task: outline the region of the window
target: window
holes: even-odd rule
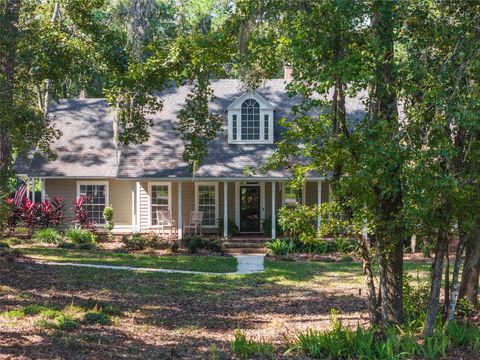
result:
[[[252,91],[241,96],[227,107],[228,112],[227,117],[227,132],[228,143],[245,144],[273,144],[274,140],[273,136],[274,132],[273,128],[274,124],[274,106],[255,92]]]
[[[170,211],[170,183],[154,183],[150,185],[151,210],[151,225],[154,226],[158,225],[157,211]]]
[[[232,122],[233,122],[232,126],[233,134],[232,133],[233,140],[237,140],[237,115],[233,114],[235,115],[232,115]]]
[[[300,204],[304,204],[304,191],[303,189],[299,190],[295,190],[291,188],[292,187],[287,184],[285,185],[284,196],[284,203],[283,205],[289,208],[293,208]]]
[[[218,208],[217,207],[217,184],[200,184],[196,183],[197,205],[197,211],[203,211],[203,220],[202,225],[206,227],[216,227],[217,212]]]
[[[268,140],[269,138],[269,118],[268,114],[265,114],[264,117],[264,140]]]
[[[256,100],[252,99],[248,99],[242,104],[241,111],[241,140],[260,140],[260,108],[259,104]]]
[[[104,224],[103,212],[108,202],[108,182],[77,182],[77,197],[80,196],[85,197],[87,201],[83,205],[88,214],[89,218],[94,221],[98,224]]]

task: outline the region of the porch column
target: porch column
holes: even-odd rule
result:
[[[136,213],[135,211],[136,219],[135,223],[136,225],[135,230],[136,232],[140,232],[141,230],[141,223],[140,204],[140,183],[138,180],[135,185],[136,189],[135,196],[135,205]]]
[[[35,203],[36,201],[35,195],[35,191],[36,179],[34,178],[32,178],[32,202]]]
[[[272,181],[272,201],[271,199],[272,207],[272,213],[271,220],[272,218],[271,231],[272,232],[271,235],[272,239],[275,239],[276,237],[276,206],[275,202],[276,198],[276,182],[274,181]]]
[[[46,185],[46,180],[47,179],[43,178],[39,181],[41,181],[41,201],[44,202],[46,197],[45,189]]]
[[[228,184],[225,180],[225,182],[223,182],[224,192],[224,227],[223,231],[224,233],[224,238],[227,238],[228,236],[228,207],[227,203],[228,195]]]
[[[177,229],[178,239],[181,240],[183,235],[182,232],[182,226],[183,222],[182,215],[183,214],[182,209],[183,206],[182,201],[182,194],[183,184],[182,182],[178,182],[178,198],[177,203],[178,208],[177,225]]]
[[[317,186],[317,204],[320,205],[321,205],[322,189],[322,182],[320,181],[318,181]],[[320,213],[317,219],[317,229],[319,229],[321,225],[321,216]]]
[[[132,221],[131,219],[132,225],[132,231],[135,231],[137,226],[136,221],[137,217],[136,216],[137,209],[136,208],[136,185],[135,181],[132,185],[131,197],[132,205],[131,213],[132,215]]]

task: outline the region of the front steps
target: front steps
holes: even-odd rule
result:
[[[240,253],[244,254],[259,253],[266,253],[265,242],[271,239],[263,236],[254,236],[246,235],[244,236],[240,235],[228,239],[224,242],[226,253]]]

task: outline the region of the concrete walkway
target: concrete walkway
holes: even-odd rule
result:
[[[237,275],[264,272],[264,254],[250,254],[248,255],[234,255],[238,263],[236,272],[225,273],[203,272],[198,271],[178,270],[170,269],[148,268],[124,266],[105,265],[62,262],[52,262],[38,261],[39,264],[58,266],[65,266],[82,267],[102,269],[119,270],[141,271],[167,273],[177,273],[199,275]]]

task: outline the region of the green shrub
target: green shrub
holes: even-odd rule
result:
[[[240,232],[238,227],[233,219],[228,218],[228,223],[227,228],[228,236],[234,236],[238,234]],[[224,219],[222,218],[217,218],[218,235],[223,236],[224,234]]]
[[[179,244],[177,242],[173,242],[170,246],[170,250],[175,253],[176,252],[179,250]]]
[[[235,337],[231,344],[231,348],[233,352],[239,355],[244,359],[252,358],[265,357],[272,358],[276,350],[273,344],[263,341],[264,340],[256,341],[251,339],[247,339],[245,333],[238,329],[237,329],[235,333]]]
[[[468,300],[463,298],[458,300],[456,308],[456,313],[459,318],[463,318],[470,317],[474,315],[476,311],[474,305]]]
[[[32,237],[35,241],[39,242],[44,243],[58,244],[62,239],[60,233],[56,230],[52,228],[42,228],[44,229],[39,229],[34,232]]]
[[[105,221],[104,227],[108,232],[108,236],[110,240],[113,240],[114,236],[113,237],[112,231],[115,225],[113,221],[114,214],[114,210],[112,206],[110,205],[104,208],[103,214],[102,214]]]
[[[334,239],[336,251],[337,251],[343,254],[350,254],[358,251],[358,245],[355,240],[343,237],[338,237]]]
[[[214,252],[220,252],[220,253],[224,252],[224,244],[222,238],[218,237],[219,236],[214,236],[209,239],[205,241],[204,241],[202,245],[208,250]]]
[[[146,248],[147,247],[148,239],[143,236],[143,235],[139,233],[135,233],[131,235],[124,235],[122,236],[121,241],[123,243],[123,247],[127,250],[142,250]]]
[[[188,234],[187,236],[182,239],[183,243],[192,254],[197,252],[197,250],[203,246],[202,238],[198,235],[192,234]]]
[[[266,242],[265,246],[271,255],[272,254],[278,256],[284,256],[289,254],[294,251],[294,245],[292,241],[287,239],[277,239],[270,241]]]
[[[9,242],[8,242],[4,240],[5,241],[0,241],[0,249],[6,249],[10,248]]]
[[[451,340],[453,345],[458,346],[472,346],[475,351],[480,351],[480,331],[479,327],[472,323],[464,323],[453,321],[448,323],[446,331],[448,336]]]
[[[89,324],[110,325],[112,322],[109,316],[103,312],[99,311],[92,311],[85,313],[83,320],[85,323]]]
[[[76,320],[72,319],[68,317],[63,317],[60,319],[58,319],[57,326],[60,330],[67,331],[73,331],[79,328],[80,328],[80,323]]]
[[[341,262],[352,262],[354,260],[352,256],[344,254],[344,255],[341,256],[339,260]]]
[[[88,229],[84,229],[79,227],[72,227],[67,230],[65,234],[66,238],[73,242],[75,244],[95,244],[96,242],[96,235]]]

